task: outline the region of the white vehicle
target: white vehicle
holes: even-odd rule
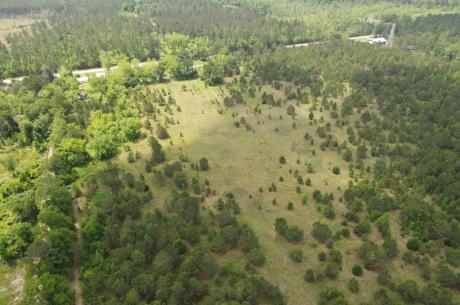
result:
[[[82,76],[77,78],[77,82],[80,84],[88,83],[89,81],[89,77],[85,76]]]

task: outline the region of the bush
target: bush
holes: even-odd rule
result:
[[[317,279],[316,275],[314,270],[310,269],[306,270],[306,271],[304,275],[304,279],[306,282],[310,282],[311,283],[316,281]]]
[[[362,275],[363,273],[363,269],[360,265],[356,265],[352,267],[352,271],[353,275],[358,276],[358,277]]]
[[[420,248],[421,243],[420,242],[417,238],[413,238],[409,240],[408,241],[406,245],[407,249],[411,250],[412,251],[418,251]]]
[[[127,158],[128,163],[134,163],[136,160],[134,155],[132,151],[129,151]]]
[[[377,282],[381,285],[384,286],[388,286],[391,282],[391,276],[387,269],[382,269],[378,274],[377,278]]]
[[[340,272],[340,267],[338,264],[331,262],[330,262],[326,264],[325,275],[330,279],[336,279],[338,276]]]
[[[203,157],[199,161],[199,167],[201,171],[205,171],[209,170],[209,163],[207,159]]]
[[[340,174],[340,168],[336,166],[332,169],[333,174],[338,175]]]
[[[160,124],[157,124],[156,129],[156,134],[159,139],[168,139],[169,137],[169,136],[168,132],[166,128]]]
[[[288,231],[285,237],[288,241],[293,242],[299,242],[303,240],[304,238],[304,233],[302,229],[297,226],[294,225],[294,226],[289,227]]]
[[[348,303],[343,294],[343,293],[338,290],[334,288],[329,288],[321,292],[318,301],[317,305],[348,305]]]
[[[331,238],[332,234],[332,232],[327,225],[319,222],[315,222],[313,225],[312,236],[321,242],[324,243],[329,239]]]
[[[350,230],[347,228],[345,228],[341,230],[341,235],[345,238],[349,238],[350,236]]]
[[[282,155],[279,159],[280,164],[286,164],[286,158],[283,156]]]
[[[335,219],[336,215],[334,210],[331,206],[327,206],[323,211],[324,216],[328,219],[333,220]]]
[[[275,221],[275,230],[287,240],[287,241],[292,242],[299,242],[303,240],[304,238],[304,231],[300,228],[299,227],[294,225],[294,226],[289,227],[285,219],[283,218],[277,218]]]
[[[289,258],[294,262],[299,263],[303,261],[303,251],[300,249],[294,249],[289,252]]]
[[[350,291],[350,292],[354,293],[358,293],[360,288],[359,287],[359,282],[354,278],[352,278],[348,280],[347,286]]]
[[[398,286],[397,290],[403,300],[410,303],[414,302],[418,300],[420,294],[418,286],[416,282],[412,280],[407,280],[398,285]]]
[[[319,261],[324,262],[326,261],[327,257],[326,253],[323,251],[322,251],[318,253],[318,257]]]
[[[368,221],[364,221],[360,223],[353,229],[353,231],[357,236],[361,237],[361,236],[369,234],[371,231],[371,226],[369,222]]]

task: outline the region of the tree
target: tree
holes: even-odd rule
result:
[[[351,149],[347,147],[344,152],[343,154],[343,158],[346,162],[350,162],[352,159],[352,151]]]
[[[289,255],[290,259],[294,262],[299,263],[303,261],[303,251],[300,249],[294,249],[290,251],[289,250]]]
[[[284,237],[287,241],[292,242],[299,242],[303,240],[304,238],[304,233],[302,229],[295,225],[289,227],[285,219],[283,218],[277,218],[275,221],[275,229],[277,233]]]
[[[209,164],[208,160],[204,157],[199,160],[199,166],[201,171],[208,171],[209,169]]]
[[[14,176],[18,164],[18,160],[13,154],[9,154],[7,155],[1,159],[0,158],[0,163],[4,169],[11,173],[10,174]]]
[[[390,237],[386,237],[383,244],[383,248],[387,257],[389,258],[393,258],[397,256],[399,252],[398,246],[396,240]]]
[[[411,250],[412,251],[418,251],[420,248],[420,241],[416,238],[412,238],[408,240],[406,244],[407,249]]]
[[[72,198],[70,194],[66,188],[60,184],[60,181],[52,178],[43,178],[38,184],[35,193],[35,204],[41,209],[52,206],[55,207],[66,214],[70,214],[72,207]]]
[[[285,236],[285,237],[288,241],[296,243],[297,242],[301,242],[304,238],[304,231],[299,227],[295,225],[291,226],[290,226]]]
[[[438,284],[428,283],[421,291],[421,295],[420,299],[422,300],[423,304],[430,305],[454,305],[452,291],[449,289],[440,287]]]
[[[290,104],[287,108],[287,115],[288,115],[294,118],[296,115],[296,110],[294,105]]]
[[[283,218],[277,218],[275,221],[275,228],[276,232],[283,236],[285,235],[288,230],[288,226],[286,220]]]
[[[188,187],[188,179],[185,173],[183,172],[179,172],[175,174],[174,178],[174,182],[177,188],[181,190],[186,190]]]
[[[135,110],[129,111],[127,110],[114,113],[104,113],[100,111],[96,111],[91,114],[90,123],[87,131],[89,140],[86,146],[89,153],[92,157],[99,160],[109,158],[115,155],[120,144],[129,141],[133,141],[139,137],[141,124],[137,116],[137,112]]]
[[[383,214],[378,218],[377,217],[376,224],[378,229],[382,235],[384,237],[388,237],[390,234],[390,216],[387,212]]]
[[[362,275],[363,271],[362,267],[360,265],[356,265],[352,267],[352,271],[353,275],[358,276],[358,277]]]
[[[369,221],[365,220],[361,222],[353,229],[353,231],[357,236],[361,237],[361,236],[369,234],[371,231],[371,225]]]
[[[380,270],[377,277],[377,281],[380,285],[387,286],[391,283],[391,275],[388,271],[387,269],[384,269]]]
[[[75,167],[81,166],[85,164],[89,161],[90,157],[86,150],[86,144],[84,140],[76,138],[64,138],[56,148],[53,154],[48,162],[48,166],[50,170],[57,174],[61,174],[68,173]]]
[[[170,137],[168,132],[166,128],[162,125],[159,123],[158,123],[155,130],[156,130],[156,134],[158,138],[164,140],[164,139],[168,139]]]
[[[11,261],[15,259],[19,258],[23,256],[26,250],[33,239],[33,235],[31,229],[31,225],[26,223],[14,223],[1,230],[0,239],[0,258],[6,261]]]
[[[328,262],[326,265],[325,271],[324,272],[327,277],[331,279],[336,279],[338,276],[340,272],[341,267],[336,263],[332,262]]]
[[[313,225],[312,234],[312,236],[321,242],[324,243],[329,239],[332,237],[332,232],[327,225],[319,222],[315,222]]]
[[[205,83],[206,84],[210,86],[216,86],[222,84],[224,80],[225,72],[225,67],[223,62],[216,59],[211,59],[205,64],[204,64],[202,73],[201,78]]]
[[[67,131],[67,123],[64,115],[62,111],[58,111],[54,116],[53,121],[51,127],[51,132],[49,138],[50,141],[53,146],[57,146],[61,140],[66,135]]]
[[[148,141],[151,151],[152,155],[151,160],[154,165],[160,164],[166,160],[166,157],[161,145],[156,138],[152,137],[149,137]]]
[[[359,249],[359,255],[364,261],[364,265],[366,269],[368,269],[373,270],[378,268],[381,264],[384,257],[384,253],[383,252],[374,242],[368,240],[364,242],[363,243]]]
[[[340,174],[340,168],[336,166],[332,169],[333,174],[338,175]]]
[[[35,278],[31,277],[31,285],[26,289],[30,290],[26,293],[27,299],[27,304],[36,305],[44,304],[55,305],[73,305],[75,301],[74,300],[74,294],[68,284],[66,280],[63,276],[55,275],[49,273],[45,273]]]
[[[420,293],[418,286],[416,282],[412,280],[406,280],[404,281],[398,285],[397,289],[399,293],[403,300],[404,300],[411,303],[416,301],[419,299]]]
[[[354,278],[352,278],[348,280],[347,286],[350,291],[350,292],[355,293],[355,294],[359,292],[359,282]]]
[[[321,292],[319,296],[318,303],[316,304],[321,305],[348,305],[348,303],[343,293],[338,290],[334,288],[327,288],[327,289]]]
[[[366,159],[367,157],[367,147],[364,145],[360,145],[359,147],[358,145],[357,152],[357,158],[360,159]]]
[[[102,50],[99,53],[99,61],[102,67],[104,67],[108,72],[112,66],[115,65],[127,57],[113,50],[106,51]]]
[[[315,270],[310,269],[306,270],[306,271],[304,275],[304,280],[307,282],[315,282],[316,280],[316,275],[314,271]]]
[[[188,36],[176,33],[166,34],[162,49],[162,62],[172,77],[177,80],[185,80],[194,78],[196,76],[196,72],[193,66],[193,60],[190,46],[191,42]]]

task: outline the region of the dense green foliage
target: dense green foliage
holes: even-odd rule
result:
[[[458,30],[460,26],[460,14],[447,14],[445,15],[430,15],[423,17],[418,17],[414,19],[406,17],[401,17],[397,19],[398,29],[396,36],[397,43],[402,46],[411,49],[415,48],[420,50],[425,51],[449,60],[456,60],[460,59],[460,34]]]
[[[319,141],[317,149],[298,149],[305,162],[280,152],[269,156],[277,169],[290,171],[268,186],[272,209],[278,204],[275,195],[285,195],[287,182],[292,179],[297,200],[280,202],[284,215],[274,213],[259,200],[268,188],[258,185],[258,194],[242,192],[256,206],[254,214],[267,216],[270,238],[284,247],[285,264],[296,264],[303,276],[297,278],[308,290],[319,281],[318,305],[345,304],[365,290],[370,304],[455,305],[458,298],[460,255],[460,110],[459,20],[457,0],[364,1],[186,0],[129,1],[49,0],[9,0],[0,2],[0,15],[46,15],[46,21],[35,23],[29,31],[7,36],[7,45],[0,44],[0,78],[25,75],[24,81],[0,88],[0,260],[8,264],[23,263],[26,270],[24,305],[70,305],[75,303],[71,280],[81,281],[83,301],[90,305],[231,304],[287,304],[283,291],[268,280],[279,276],[270,274],[272,261],[255,231],[241,219],[242,209],[233,193],[217,192],[205,176],[222,167],[213,157],[200,155],[190,162],[181,145],[180,156],[171,154],[171,147],[185,143],[170,126],[181,124],[174,114],[182,111],[167,85],[151,86],[169,81],[202,80],[206,89],[210,89],[219,115],[254,114],[260,127],[273,117],[262,118],[263,111],[283,108],[278,121],[292,121],[292,131],[306,123],[313,129],[293,141],[292,149]],[[387,36],[391,22],[398,23],[394,48],[334,40],[373,31]],[[317,166],[307,159],[308,155],[337,153],[338,159],[325,166],[326,180],[310,178]],[[106,67],[106,77],[91,77],[88,84],[80,85],[69,69]],[[308,228],[299,224],[298,210],[313,207],[319,213]],[[257,137],[249,119],[240,118],[233,125]],[[304,48],[285,48],[286,44],[318,40],[333,40]],[[342,187],[330,191],[327,178],[346,179]],[[379,286],[375,291],[366,291],[372,280]],[[430,12],[453,12],[446,15],[425,15]],[[141,141],[147,150],[133,150]],[[313,258],[303,254],[314,249]],[[194,88],[189,95],[203,94]],[[287,132],[276,127],[274,134]]]

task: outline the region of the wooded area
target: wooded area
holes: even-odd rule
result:
[[[19,300],[25,305],[74,305],[81,296],[83,304],[100,305],[221,304],[302,304],[316,300],[318,305],[379,304],[459,305],[460,298],[460,123],[460,54],[458,2],[413,0],[400,5],[407,14],[381,13],[375,23],[357,18],[371,9],[397,4],[392,1],[376,1],[166,0],[149,1],[23,0],[1,2],[0,15],[48,13],[47,21],[34,24],[31,31],[8,36],[8,45],[0,45],[0,78],[24,75],[24,80],[0,87],[0,259],[5,266],[25,269],[25,285]],[[389,21],[398,23],[394,47],[342,40],[350,33],[389,33]],[[356,9],[354,16],[333,21],[329,28],[320,22],[333,8]],[[78,83],[71,69],[105,67],[104,78],[89,74],[88,83]],[[307,47],[285,48],[286,44],[318,40],[324,41]],[[305,11],[313,7],[325,10],[309,21]],[[452,10],[452,14],[425,14],[433,10]]]

